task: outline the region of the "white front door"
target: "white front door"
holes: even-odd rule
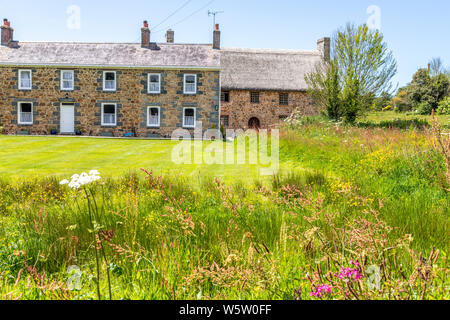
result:
[[[75,131],[75,126],[74,128],[75,122],[74,124],[75,120],[74,106],[72,105],[63,105],[61,106],[60,119],[60,132],[63,133],[74,133]]]

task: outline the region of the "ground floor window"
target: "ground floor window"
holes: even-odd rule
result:
[[[22,102],[18,104],[18,123],[21,124],[33,124],[33,107],[32,103],[28,103]]]
[[[195,128],[196,122],[196,109],[194,108],[184,108],[183,113],[183,127],[188,128]]]
[[[159,127],[160,125],[160,108],[158,107],[148,107],[147,115],[148,119],[148,124],[146,124],[150,127]]]
[[[228,128],[229,126],[229,116],[221,116],[221,123],[223,127]]]
[[[102,107],[102,126],[114,126],[116,125],[116,121],[117,115],[116,117],[117,112],[117,108],[116,104],[103,104]]]
[[[289,104],[289,94],[287,93],[280,93],[279,96],[279,104],[283,106],[288,106]]]

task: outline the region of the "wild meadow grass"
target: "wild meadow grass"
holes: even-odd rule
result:
[[[444,157],[433,145],[427,132],[415,130],[368,129],[311,123],[282,132],[280,154],[283,170],[272,178],[241,177],[226,181],[208,174],[195,177],[173,174],[159,175],[148,169],[114,177],[107,177],[75,190],[60,184],[60,179],[52,176],[14,181],[7,179],[0,182],[0,299],[99,299],[161,299],[448,299],[448,242],[450,197]]]

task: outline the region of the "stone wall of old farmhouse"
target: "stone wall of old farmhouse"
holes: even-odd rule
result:
[[[52,128],[60,129],[60,107],[62,103],[70,103],[75,105],[75,126],[80,128],[84,135],[101,135],[109,132],[116,136],[122,136],[127,133],[135,133],[140,137],[169,137],[175,129],[182,127],[183,123],[183,107],[195,107],[197,121],[202,121],[204,130],[218,125],[219,119],[219,101],[220,97],[219,76],[219,71],[148,70],[140,69],[113,69],[103,70],[88,68],[68,68],[63,70],[74,70],[75,76],[74,91],[62,91],[60,85],[61,69],[49,67],[14,67],[0,66],[0,124],[4,129],[4,133],[13,134],[25,131],[32,135],[49,134]],[[113,127],[101,127],[101,107],[102,103],[117,103],[117,125]],[[18,102],[33,102],[33,125],[18,125]],[[19,69],[32,69],[33,90],[18,90],[18,73]],[[183,95],[183,78],[185,73],[190,74],[197,74],[198,91],[196,95]],[[147,94],[147,73],[161,73],[161,94]],[[147,128],[147,106],[160,106],[161,118],[159,128]],[[113,92],[104,92],[102,79],[104,71],[117,71],[117,90]]]
[[[292,114],[295,109],[300,109],[304,115],[312,115],[317,114],[317,108],[313,106],[312,102],[309,96],[306,92],[296,91],[285,92],[273,91],[259,91],[237,90],[231,90],[223,92],[229,92],[229,102],[221,101],[221,111],[222,125],[226,118],[229,123],[228,128],[233,129],[248,129],[252,119],[257,119],[259,123],[259,128],[266,129],[276,127]],[[259,103],[251,103],[251,92],[259,92]],[[287,94],[288,98],[288,105],[284,105],[280,104],[280,94]]]

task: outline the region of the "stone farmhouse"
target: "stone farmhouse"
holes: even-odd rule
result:
[[[306,93],[305,74],[330,55],[330,40],[326,38],[319,40],[317,51],[262,50],[221,48],[219,25],[214,30],[213,44],[178,44],[174,42],[174,31],[170,30],[166,33],[166,43],[151,43],[151,32],[146,21],[141,30],[142,43],[91,43],[29,42],[15,41],[10,23],[6,18],[1,27],[0,65],[0,127],[4,127],[2,133],[39,135],[56,134],[79,134],[95,136],[105,136],[170,137],[175,129],[193,130],[201,120],[204,130],[221,127],[237,129],[258,128],[270,128],[277,125],[299,107],[306,115],[317,112]]]

